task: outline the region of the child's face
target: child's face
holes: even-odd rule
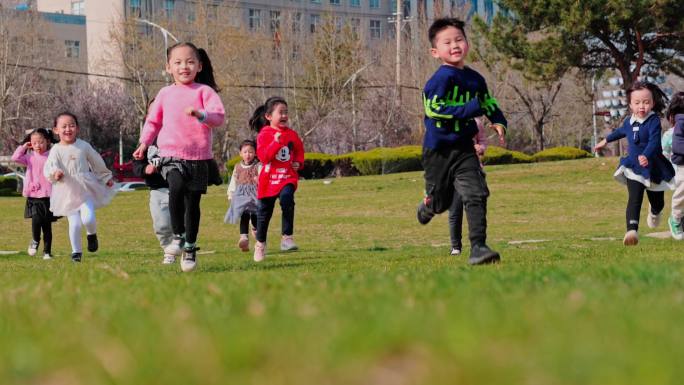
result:
[[[630,98],[630,110],[633,115],[641,119],[645,118],[651,111],[654,103],[652,94],[649,89],[640,89],[632,92]]]
[[[240,150],[240,154],[241,158],[245,164],[250,164],[255,158],[255,149],[250,145],[244,145]]]
[[[193,83],[198,72],[202,71],[202,65],[196,55],[195,51],[190,46],[178,46],[171,51],[166,67],[166,71],[172,76],[177,84],[191,84]]]
[[[465,67],[465,59],[469,49],[469,45],[466,38],[461,30],[452,26],[450,26],[443,29],[437,33],[434,39],[434,47],[430,49],[432,57],[440,59],[445,64],[461,68]]]
[[[35,133],[31,135],[30,139],[31,149],[37,153],[40,154],[46,151],[48,147],[48,143],[43,135],[42,135],[38,133]]]
[[[266,114],[266,119],[269,120],[271,126],[276,128],[281,127],[286,127],[288,120],[288,108],[286,104],[278,103],[274,108],[271,114]]]
[[[57,120],[57,125],[53,130],[58,133],[61,143],[71,144],[74,143],[78,136],[79,128],[74,119],[70,116],[66,115],[61,115]]]

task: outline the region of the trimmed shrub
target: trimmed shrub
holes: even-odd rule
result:
[[[353,165],[358,171],[360,175],[373,175],[422,170],[421,155],[421,147],[417,146],[405,146],[393,148],[377,148],[364,152],[358,152],[349,154],[352,158]]]
[[[0,196],[20,196],[21,193],[17,191],[18,185],[18,181],[16,178],[8,177],[4,177],[0,176]]]
[[[227,176],[228,181],[229,181],[234,169],[235,165],[237,165],[241,160],[241,156],[237,155],[227,161],[225,167],[226,165],[226,170],[225,172]]]
[[[333,157],[334,166],[333,175],[337,177],[356,176],[360,175],[359,171],[354,167],[352,153],[340,155]]]
[[[484,156],[483,163],[486,165],[511,164],[520,163],[530,163],[534,161],[533,157],[524,153],[516,151],[509,150],[496,146],[488,146]]]
[[[307,179],[318,179],[327,177],[332,174],[332,173],[335,168],[334,156],[321,153],[306,153],[305,156],[304,166],[299,173],[300,177]]]
[[[566,160],[578,159],[591,157],[591,154],[586,151],[577,148],[571,147],[555,147],[538,152],[533,155],[534,160],[537,162],[551,161]]]

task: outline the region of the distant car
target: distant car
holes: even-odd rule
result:
[[[122,183],[116,183],[115,186],[116,191],[123,192],[142,190],[148,189],[148,186],[143,182],[124,182]]]

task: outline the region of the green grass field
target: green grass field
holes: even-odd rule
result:
[[[415,207],[422,195],[422,173],[337,179],[327,186],[319,180],[303,181],[297,194],[295,238],[302,250],[289,254],[276,253],[280,224],[278,208],[271,225],[268,260],[258,265],[236,248],[237,227],[221,223],[226,209],[225,186],[211,189],[202,202],[201,253],[197,272],[181,274],[178,266],[165,266],[151,228],[147,191],[122,193],[97,213],[101,251],[85,255],[83,264],[71,264],[65,219],[55,224],[55,260],[45,261],[25,255],[30,235],[30,221],[22,219],[24,198],[0,198],[0,250],[19,250],[18,254],[0,255],[0,384],[331,384],[680,384],[684,375],[684,260],[681,242],[645,237],[645,233],[667,231],[665,220],[656,231],[643,227],[638,247],[622,247],[626,190],[611,179],[615,158],[489,167],[489,245],[502,253],[502,264],[470,268],[466,256],[450,257],[445,214],[426,226],[416,224]]]

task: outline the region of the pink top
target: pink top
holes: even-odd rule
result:
[[[23,146],[19,146],[12,156],[12,161],[26,166],[26,171],[23,188],[23,196],[34,198],[45,198],[50,197],[52,188],[51,183],[47,180],[43,174],[44,167],[49,155],[49,151],[46,151],[41,154],[36,153],[35,151],[27,152]]]
[[[156,140],[162,157],[173,157],[188,160],[204,160],[213,158],[212,151],[212,128],[222,125],[224,121],[225,112],[222,101],[216,92],[209,86],[198,83],[193,83],[189,85],[175,84],[162,88],[149,108],[146,122],[139,141],[149,146]],[[195,117],[187,115],[185,111],[190,106],[205,114],[205,119],[201,122]]]

